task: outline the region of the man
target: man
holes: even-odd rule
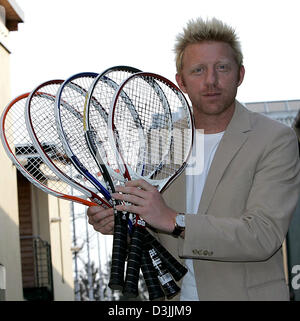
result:
[[[176,51],[177,81],[182,91],[188,95],[192,103],[196,130],[196,143],[204,140],[204,167],[201,173],[190,171],[182,174],[164,194],[160,195],[154,187],[141,180],[128,182],[125,187],[118,187],[115,199],[129,201],[132,205],[121,205],[116,208],[139,214],[146,222],[159,231],[158,237],[162,244],[175,256],[184,259],[189,271],[181,284],[181,293],[176,300],[288,300],[289,294],[285,281],[281,248],[288,229],[290,220],[298,199],[300,187],[300,169],[296,136],[290,128],[263,116],[249,111],[235,100],[237,89],[243,81],[245,70],[239,42],[233,29],[216,19],[205,21],[199,19],[189,22],[183,33],[177,37]],[[112,233],[113,225],[113,210],[103,210],[97,207],[93,207],[88,210],[89,221],[95,229],[103,233]]]

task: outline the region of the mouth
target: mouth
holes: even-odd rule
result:
[[[203,96],[208,97],[215,97],[221,95],[221,93],[217,92],[207,92],[209,93],[204,93]]]

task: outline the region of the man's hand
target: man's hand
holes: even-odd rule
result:
[[[141,179],[126,182],[125,186],[120,186],[116,187],[116,193],[112,193],[112,197],[118,200],[123,200],[133,205],[119,205],[115,208],[120,211],[124,211],[140,215],[148,224],[155,228],[164,232],[171,233],[174,228],[174,223],[177,213],[167,206],[163,198],[156,187]]]
[[[114,213],[113,208],[105,209],[103,207],[99,206],[93,206],[88,208],[87,212],[88,220],[89,224],[91,224],[95,230],[105,235],[112,235],[114,230]]]

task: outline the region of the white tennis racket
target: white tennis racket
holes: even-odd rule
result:
[[[186,166],[192,147],[194,132],[193,117],[188,103],[178,87],[167,79],[159,75],[141,72],[133,75],[126,79],[120,86],[114,97],[108,120],[108,135],[109,141],[115,153],[120,171],[127,180],[136,179],[143,179],[156,186],[160,192],[164,191],[182,172]],[[131,239],[136,243],[132,246],[136,260],[136,267],[132,269],[137,271],[139,262],[138,258],[145,235],[144,222],[137,215],[135,230],[136,236]],[[172,271],[172,267],[166,259],[167,269]],[[182,268],[182,274],[186,273],[186,269]],[[124,99],[125,95],[129,99]],[[133,105],[135,110],[133,114]]]
[[[19,171],[33,184],[38,188],[47,193],[56,197],[67,200],[72,201],[88,206],[96,206],[97,203],[86,200],[87,196],[93,198],[92,194],[88,195],[79,187],[75,188],[79,193],[78,197],[73,194],[69,185],[59,178],[43,160],[32,141],[26,127],[25,116],[25,111],[26,101],[30,93],[26,93],[15,98],[7,105],[2,114],[1,119],[1,141],[8,156]]]
[[[63,82],[62,80],[51,80],[37,86],[31,93],[26,101],[25,112],[25,118],[27,130],[34,145],[43,160],[59,178],[71,186],[77,189],[78,188],[96,203],[108,207],[109,203],[96,195],[97,191],[87,179],[76,170],[66,153],[58,134],[54,115],[55,99],[57,92]],[[71,109],[74,107],[69,105],[65,107]]]

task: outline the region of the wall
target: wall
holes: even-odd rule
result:
[[[0,189],[0,262],[6,269],[6,300],[23,300],[20,255],[20,251],[19,232],[18,227],[19,223],[18,214],[17,188],[16,177],[16,170],[6,155],[6,154],[1,143],[0,146],[0,166],[1,170]],[[7,49],[0,44],[0,112],[1,114],[10,99],[10,70],[9,53]]]

